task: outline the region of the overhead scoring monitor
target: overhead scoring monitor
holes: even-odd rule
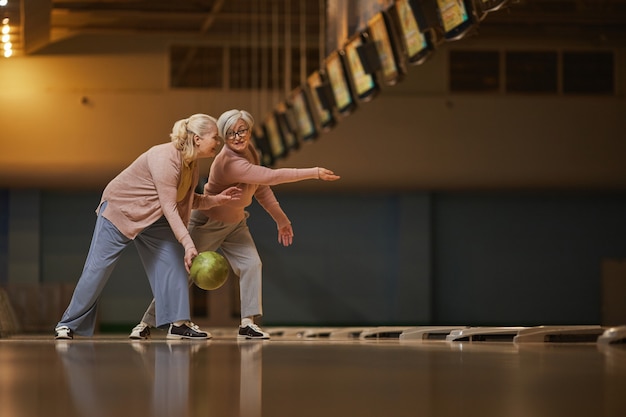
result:
[[[369,36],[375,45],[380,64],[381,82],[386,85],[393,85],[397,83],[405,72],[404,61],[401,57],[397,36],[390,18],[386,12],[382,11],[373,16],[368,23],[368,30]]]
[[[289,106],[292,110],[292,112],[296,126],[296,131],[300,140],[305,140],[303,141],[314,139],[317,135],[317,130],[308,97],[304,88],[299,87],[292,91],[289,100]]]
[[[300,145],[295,118],[293,114],[293,109],[283,102],[277,106],[275,113],[276,121],[285,146],[287,150],[287,152],[294,149],[298,149]]]
[[[350,86],[344,60],[345,54],[344,50],[336,50],[326,58],[325,63],[326,74],[333,94],[335,108],[339,115],[345,116],[351,113],[356,107],[356,102]]]
[[[378,93],[379,89],[376,73],[381,67],[381,63],[376,49],[376,45],[370,39],[368,33],[364,32],[353,36],[345,45],[345,51],[346,65],[351,85],[356,97],[360,101],[369,101]]]
[[[263,127],[264,135],[267,139],[273,162],[286,156],[288,152],[288,150],[285,144],[274,112],[270,112],[264,120]]]
[[[447,41],[458,40],[465,36],[475,25],[475,20],[472,0],[436,0],[437,10],[438,16],[443,27],[444,37]]]
[[[330,87],[325,77],[321,71],[315,71],[307,78],[307,85],[309,90],[312,103],[311,104],[311,109],[317,124],[321,130],[327,130],[334,126],[336,122],[333,114],[334,102],[333,96]]]
[[[432,29],[427,28],[426,21],[419,6],[412,0],[396,0],[394,4],[389,10],[389,15],[398,31],[404,56],[408,64],[417,65],[422,64],[431,55],[434,50],[435,35]]]

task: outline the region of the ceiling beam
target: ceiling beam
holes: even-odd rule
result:
[[[23,49],[25,54],[32,53],[45,46],[50,42],[51,19],[50,18],[52,7],[51,0],[22,0],[22,33]]]

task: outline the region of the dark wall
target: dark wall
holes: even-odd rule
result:
[[[264,264],[264,325],[425,325],[429,324],[488,325],[595,324],[601,323],[601,261],[608,258],[626,258],[626,193],[520,192],[431,192],[310,194],[288,192],[276,186],[275,191],[283,208],[292,221],[295,234],[294,244],[286,248],[278,244],[276,225],[256,202],[250,208],[249,224]],[[100,192],[47,192],[41,194],[40,283],[75,283],[81,272],[91,239]],[[103,293],[100,310],[103,323],[133,323],[140,317],[151,298],[150,289],[135,249],[131,246],[123,256]],[[5,244],[1,256],[7,258]]]
[[[8,274],[8,235],[9,213],[9,194],[7,190],[0,190],[0,285],[7,282]]]
[[[280,196],[286,212],[292,211],[296,241],[292,249],[278,248],[274,226],[258,208],[252,208],[251,224],[264,262],[267,321],[314,324],[404,324],[502,325],[597,324],[601,322],[600,287],[602,258],[626,258],[626,194],[518,193],[409,193],[396,195],[324,197]]]
[[[500,325],[597,324],[601,323],[601,260],[609,258],[626,258],[626,194],[497,194],[484,194],[447,194],[434,197],[434,266],[433,283],[435,290],[436,322],[449,324]]]
[[[372,195],[279,195],[281,205],[290,218],[294,229],[294,244],[286,249],[277,243],[276,225],[258,205],[251,206],[249,223],[264,264],[265,323],[302,324],[350,325],[400,323],[429,323],[431,310],[431,268],[430,197],[423,193],[410,194]]]

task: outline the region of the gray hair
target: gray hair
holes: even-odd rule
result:
[[[250,113],[244,110],[233,109],[223,113],[218,119],[217,122],[218,133],[220,137],[225,138],[227,133],[240,119],[247,123],[249,129],[252,129],[254,125],[254,119]]]

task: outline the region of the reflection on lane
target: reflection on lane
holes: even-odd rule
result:
[[[72,415],[93,417],[122,415],[165,417],[225,415],[247,417],[260,417],[262,413],[261,405],[262,389],[262,344],[254,342],[243,342],[236,344],[223,344],[207,342],[161,340],[148,342],[140,341],[107,343],[88,341],[70,341],[56,342],[56,351],[61,359],[65,373],[67,390],[72,401],[72,406],[66,408],[64,415]]]

